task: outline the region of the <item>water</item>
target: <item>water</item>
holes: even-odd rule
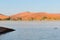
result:
[[[0,21],[0,26],[2,26],[15,29],[16,31],[5,34],[0,36],[0,40],[60,40],[60,21],[29,21],[31,22],[27,21]],[[58,29],[55,29],[56,28]]]

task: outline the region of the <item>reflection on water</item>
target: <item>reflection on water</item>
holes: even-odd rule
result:
[[[60,40],[60,21],[52,21],[54,22],[50,21],[39,21],[41,22],[37,21],[38,22],[32,21],[34,22],[30,21],[31,22],[25,21],[27,22],[23,21],[19,21],[21,22],[17,21],[16,22],[14,21],[3,21],[5,22],[1,21],[0,24],[1,26],[5,26],[6,27],[15,29],[16,31],[2,35],[0,36],[0,40]],[[55,30],[56,29],[58,30]]]
[[[58,29],[56,26],[54,29]]]

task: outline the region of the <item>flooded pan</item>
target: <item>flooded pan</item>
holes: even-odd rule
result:
[[[0,35],[10,32],[14,31],[14,29],[2,27],[0,27]]]

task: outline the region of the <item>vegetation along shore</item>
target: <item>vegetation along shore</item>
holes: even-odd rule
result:
[[[1,14],[0,15],[0,20],[4,20],[2,21],[7,20],[17,20],[15,21],[19,20],[24,21],[28,21],[39,20],[39,21],[44,20],[60,20],[60,14],[58,13],[54,13],[42,12],[21,12],[19,13],[18,13],[14,15],[8,16]]]

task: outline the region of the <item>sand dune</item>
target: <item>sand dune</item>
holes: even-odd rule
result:
[[[7,16],[0,14],[0,19],[2,19],[2,20],[10,17],[10,20],[60,20],[60,14],[59,13],[55,13],[54,15],[54,13],[42,12],[21,12],[14,15],[8,16]]]

